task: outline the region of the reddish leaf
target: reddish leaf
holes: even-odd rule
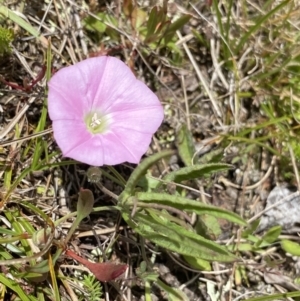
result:
[[[79,256],[72,251],[70,250],[66,250],[65,255],[66,255],[76,260],[88,268],[95,276],[99,281],[104,282],[112,281],[120,276],[127,270],[128,266],[124,264],[119,265],[111,263],[94,263],[87,260]]]

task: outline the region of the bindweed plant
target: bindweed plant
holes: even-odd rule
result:
[[[167,191],[167,185],[176,183],[178,184],[184,181],[198,179],[229,168],[230,165],[217,163],[195,165],[180,169],[165,176],[148,190],[143,192],[145,186],[140,184],[147,182],[147,178],[146,173],[155,163],[172,155],[174,151],[165,151],[151,156],[141,162],[132,173],[127,182],[124,190],[117,199],[119,203],[117,207],[127,224],[137,233],[141,236],[143,240],[148,240],[167,251],[175,252],[183,256],[192,268],[210,270],[210,262],[214,261],[223,262],[234,262],[240,259],[226,248],[219,245],[201,235],[195,231],[190,223],[190,213],[196,214],[200,217],[206,215],[218,218],[226,219],[239,225],[245,226],[246,222],[236,214],[228,211],[180,196],[178,192],[171,196]],[[175,298],[185,299],[182,292],[170,287],[159,280],[158,276],[153,269],[153,265],[145,255],[144,251],[144,262],[137,271],[137,275],[145,282],[146,294],[150,284],[154,282],[169,294]],[[89,169],[88,173],[94,182],[95,167],[92,173]],[[101,178],[97,176],[97,181]]]
[[[205,214],[220,218],[224,218],[240,225],[246,224],[238,215],[219,208],[203,204],[197,201],[191,200],[176,194],[171,195],[166,192],[166,185],[172,183],[179,183],[185,180],[198,178],[228,168],[226,164],[216,164],[196,165],[181,169],[164,177],[162,181],[158,181],[156,187],[152,187],[150,192],[143,192],[139,184],[149,168],[159,160],[171,155],[174,151],[165,151],[145,159],[133,172],[127,182],[124,190],[118,198],[118,206],[114,209],[118,209],[129,226],[144,239],[152,242],[167,251],[171,251],[189,257],[189,261],[194,268],[208,266],[211,261],[229,262],[238,261],[237,257],[227,249],[196,233],[190,225],[189,214],[193,212],[200,216]],[[14,239],[25,243],[28,238],[32,237],[37,247],[42,247],[42,252],[24,258],[5,260],[6,265],[11,265],[15,267],[14,277],[22,277],[32,281],[42,281],[47,278],[48,273],[55,275],[54,267],[65,250],[68,243],[81,221],[94,211],[99,211],[98,207],[93,209],[94,198],[91,190],[81,190],[78,197],[77,211],[66,216],[54,223],[41,211],[29,204],[22,204],[45,219],[46,224],[45,228],[36,232],[26,226],[29,235],[17,236]],[[95,276],[99,280],[103,282],[114,280],[126,271],[128,265],[116,265],[112,263],[93,263],[77,255],[72,250],[67,250],[65,255],[74,259],[86,266]],[[171,296],[182,296],[183,293],[165,284],[158,279],[148,258],[144,258],[144,265],[138,274],[145,282],[146,286],[154,282]],[[54,240],[54,229],[59,226],[62,221],[77,215],[66,237],[59,241]],[[47,254],[49,248],[54,245],[57,249],[55,254],[45,258],[40,262],[36,262],[37,258]],[[19,264],[30,263],[30,265],[20,268]],[[56,276],[52,276],[52,283],[56,281]],[[110,209],[100,207],[100,210]],[[22,233],[21,227],[18,233]],[[11,216],[9,221],[13,221]]]
[[[163,111],[158,99],[145,85],[136,79],[130,69],[117,59],[110,57],[98,57],[88,59],[70,67],[64,68],[55,74],[49,83],[49,94],[48,98],[49,114],[53,122],[54,136],[64,155],[88,164],[97,166],[118,164],[125,161],[137,163],[148,148],[151,137],[163,120]],[[228,211],[185,198],[178,194],[170,195],[166,192],[166,185],[200,178],[212,173],[230,168],[228,164],[191,164],[193,151],[191,143],[185,142],[185,137],[189,137],[183,130],[178,147],[184,161],[188,166],[168,174],[148,192],[138,191],[137,186],[152,165],[164,157],[172,155],[173,151],[161,152],[146,159],[136,167],[127,181],[124,191],[118,198],[118,206],[124,219],[132,229],[143,237],[168,250],[185,256],[189,256],[189,260],[203,260],[203,265],[209,266],[207,261],[231,262],[238,259],[224,248],[196,233],[191,229],[189,213],[201,215],[206,214],[219,218],[224,218],[241,225],[247,224],[239,216]],[[116,87],[115,81],[122,79]],[[96,76],[98,71],[101,76]],[[65,85],[60,84],[65,81]]]
[[[194,278],[195,288],[205,289],[212,300],[227,298],[227,293],[236,294],[247,286],[255,290],[249,271],[257,270],[268,283],[279,279],[287,284],[286,277],[273,277],[283,266],[291,257],[281,256],[285,252],[299,257],[297,238],[284,235],[279,225],[258,234],[257,222],[249,224],[244,220],[250,211],[246,199],[254,210],[254,194],[262,198],[265,186],[274,184],[270,176],[275,167],[276,157],[291,175],[290,155],[299,161],[299,147],[297,140],[299,117],[299,42],[299,10],[295,1],[160,1],[126,1],[49,1],[0,1],[0,16],[14,31],[13,36],[4,36],[5,47],[13,47],[9,62],[1,61],[1,94],[0,115],[1,157],[8,155],[11,165],[4,165],[1,188],[0,266],[1,297],[28,300],[64,299],[61,288],[74,300],[100,300],[102,291],[100,282],[112,282],[124,273],[128,293],[134,291],[134,285],[145,288],[145,300],[150,300],[156,286],[171,300],[192,300],[185,293],[166,280],[158,266],[167,256],[183,267],[178,272],[170,271],[187,288]],[[237,206],[230,210],[207,205],[202,191],[229,190],[231,186],[220,180],[220,174],[229,178],[236,189]],[[237,177],[245,165],[249,173],[260,164],[261,149],[271,164],[261,181],[249,180],[245,171],[243,181]],[[77,211],[63,215],[57,206],[59,201],[71,200],[79,192]],[[75,259],[88,274],[70,276],[68,264]],[[91,241],[76,234],[87,226],[82,223],[89,218],[92,225]],[[99,247],[90,253],[103,256],[104,263],[79,252],[85,247],[94,248],[96,239]],[[234,227],[230,239],[222,239],[224,219]],[[259,300],[300,296],[297,291],[273,296],[262,296]],[[115,236],[103,236],[102,229],[111,223],[113,215]],[[150,153],[148,149],[154,134],[162,123],[163,135],[157,134]],[[180,162],[176,169],[169,161],[175,153]],[[38,70],[35,65],[46,66],[46,81]],[[106,257],[121,257],[121,264],[107,261]],[[107,292],[119,282],[103,285]],[[220,205],[227,209],[228,199],[220,199]],[[106,211],[104,224],[98,212]],[[100,205],[113,199],[114,206]],[[215,284],[205,278],[205,273],[209,273]],[[192,277],[188,270],[203,273]],[[289,282],[287,288],[298,290]],[[242,295],[230,296],[241,300]],[[155,95],[149,88],[155,87]],[[146,159],[141,158],[148,151]]]

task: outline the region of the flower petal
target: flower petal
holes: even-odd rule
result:
[[[52,120],[67,119],[72,119],[81,120],[83,116],[91,110],[94,100],[95,93],[99,86],[107,60],[107,57],[101,57],[99,58],[94,58],[82,61],[72,66],[63,68],[56,73],[51,79],[48,84],[49,88],[48,99],[48,108],[50,117]]]
[[[63,155],[84,163],[95,166],[112,165],[122,163],[126,161],[132,163],[139,163],[142,156],[147,150],[151,141],[152,133],[148,134],[127,130],[129,129],[120,129],[115,133],[111,132],[104,135],[94,135],[87,133],[83,125],[79,125],[77,121],[71,120],[66,121],[58,120],[53,122],[54,137],[58,145],[63,151]]]
[[[120,60],[112,57],[108,57],[103,76],[102,75],[101,83],[98,88],[97,92],[94,96],[95,100],[93,105],[93,109],[100,108],[102,112],[107,113],[133,109],[142,108],[146,111],[148,106],[161,106],[160,102],[154,93],[142,82],[137,79],[129,68]]]
[[[147,133],[152,135],[157,129],[160,125],[162,121],[163,117],[163,111],[160,104],[157,106],[141,108],[137,108],[128,110],[113,112],[110,115],[110,125],[114,132],[118,132],[120,128],[127,129],[128,132],[132,131],[137,131],[141,133]]]
[[[97,137],[97,138],[101,137],[102,144],[106,146],[103,150],[103,157],[104,164],[108,165],[112,165],[121,163],[126,162],[134,163],[136,164],[140,162],[141,158],[148,148],[152,138],[152,134],[147,134],[139,132],[126,129],[119,128],[117,131],[111,132],[101,136]]]
[[[74,156],[74,152],[76,154],[77,150],[81,148],[86,142],[92,139],[92,135],[86,129],[84,122],[79,122],[76,120],[57,120],[53,122],[53,127],[54,137],[58,145],[62,149],[63,155],[74,159],[80,161],[77,157],[81,157],[80,154]]]

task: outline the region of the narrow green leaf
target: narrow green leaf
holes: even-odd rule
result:
[[[185,180],[190,180],[199,178],[210,175],[216,172],[227,170],[233,167],[232,166],[232,165],[221,163],[209,163],[211,164],[200,165],[196,165],[182,168],[176,171],[170,173],[163,178],[163,180],[173,182],[181,182]]]
[[[281,246],[283,250],[293,255],[294,256],[300,256],[300,244],[294,242],[289,240],[282,240],[281,242]]]
[[[20,286],[19,284],[11,279],[7,278],[7,276],[6,276],[1,273],[0,276],[0,283],[4,284],[5,286],[9,288],[17,294],[22,301],[30,301],[34,299],[28,297],[27,295]]]
[[[154,178],[150,175],[146,175],[142,177],[141,178],[139,182],[138,181],[138,186],[142,188],[142,191],[149,192],[153,191],[155,189],[159,186],[161,185],[161,181],[159,181],[159,179]]]
[[[134,218],[137,224],[131,222],[128,214],[123,213],[123,217],[127,223],[133,225],[134,230],[145,238],[150,240],[160,246],[183,255],[194,256],[194,257],[209,261],[230,262],[237,260],[235,256],[219,245],[198,235],[195,233],[187,230],[180,226],[162,219],[157,216],[154,220],[153,216],[148,216],[137,212]]]
[[[119,200],[122,202],[126,201],[126,198],[134,193],[134,190],[138,182],[143,175],[145,175],[148,169],[159,160],[165,157],[170,156],[175,152],[171,150],[166,150],[153,155],[147,158],[140,163],[135,169],[129,178],[123,192],[120,196]]]
[[[159,279],[157,279],[156,284],[159,287],[164,291],[167,293],[168,299],[170,301],[188,301],[190,300],[183,291],[177,288],[173,288],[173,287],[166,284]]]
[[[242,238],[248,238],[249,235],[253,235],[258,227],[260,222],[259,218],[258,220],[256,220],[247,227],[247,229],[245,229],[242,233]]]
[[[15,13],[13,11],[2,5],[0,5],[0,14],[5,17],[9,19],[17,24],[24,29],[29,33],[37,38],[39,37],[40,33],[25,20],[20,17]]]
[[[52,258],[50,253],[48,257],[49,263],[49,269],[52,282],[52,284],[54,295],[54,300],[59,301],[61,300],[60,295],[60,294],[57,282],[56,274],[54,268],[55,263],[53,264]]]
[[[226,15],[226,22],[224,22],[222,10],[218,4],[218,0],[217,1],[213,1],[213,5],[216,12],[217,20],[221,38],[220,41],[222,43],[222,47],[224,55],[224,61],[226,62],[226,66],[231,70],[235,70],[235,63],[234,59],[232,59],[233,54],[230,48],[232,43],[234,43],[232,39],[233,38],[229,38],[229,34],[231,29],[232,29],[232,6],[234,2],[234,0],[226,1],[227,5],[227,8],[225,9],[228,13]]]
[[[280,235],[282,228],[281,226],[275,226],[273,227],[267,231],[267,232],[263,237],[262,239],[268,243],[272,243],[277,240],[279,235]]]
[[[287,0],[282,2],[278,5],[272,10],[266,14],[260,19],[256,21],[254,26],[251,27],[241,39],[239,39],[239,43],[236,48],[235,51],[236,54],[238,54],[244,45],[248,44],[246,43],[250,37],[252,35],[258,30],[259,30],[264,22],[265,22],[279,10],[287,5],[290,1],[291,0]]]
[[[248,235],[247,238],[247,240],[254,243],[253,248],[257,251],[261,250],[262,248],[269,247],[270,245],[270,243],[268,243],[262,239],[254,235]]]
[[[51,41],[50,41],[47,48],[46,57],[46,77],[47,83],[50,79],[52,74],[52,58],[51,45]],[[45,101],[47,104],[47,98],[46,96]],[[46,89],[47,91],[47,88]]]
[[[249,243],[237,243],[239,244],[229,245],[227,246],[228,250],[232,252],[237,251],[235,250],[242,251],[253,251],[253,245],[252,245]]]
[[[188,199],[183,197],[161,193],[145,193],[141,192],[136,194],[136,197],[139,201],[151,203],[157,203],[166,205],[171,206],[184,211],[194,213],[201,215],[202,214],[206,214],[214,216],[218,218],[222,218],[241,225],[247,225],[247,223],[238,215],[232,212],[225,210],[221,208],[201,203],[201,202]],[[128,201],[136,201],[133,198],[129,198]]]
[[[217,0],[213,0],[213,8],[214,8],[217,19],[218,28],[219,28],[221,36],[225,36],[225,32],[223,24],[224,23],[223,20],[223,13],[222,13],[220,8],[219,5],[219,1]]]
[[[189,264],[192,268],[197,269],[203,271],[212,271],[210,262],[207,261],[202,259],[193,257],[194,256],[189,256],[185,255],[184,258],[187,263],[189,263]]]
[[[294,292],[282,293],[265,296],[252,298],[247,299],[247,301],[272,301],[276,300],[281,299],[287,300],[287,298],[300,297],[300,291],[296,291]]]
[[[213,240],[218,238],[222,233],[222,231],[219,223],[216,217],[208,214],[204,214],[200,216],[199,216],[195,225],[195,229],[198,234],[201,235],[206,238],[211,239]]]
[[[26,272],[24,275],[24,277],[33,277],[34,274],[39,275],[39,277],[43,276],[43,274],[48,273],[50,268],[49,261],[50,260],[46,259],[42,261],[38,263],[37,263],[33,266],[27,267],[25,268]],[[60,247],[52,257],[52,265],[54,266],[57,260],[61,255],[63,251]]]
[[[97,15],[98,19],[92,16],[89,16],[83,19],[83,23],[84,23],[86,29],[93,32],[104,33],[107,27],[102,21],[99,21],[104,19],[104,17],[103,13],[98,13]]]
[[[44,274],[29,272],[31,273],[26,272],[18,273],[20,272],[16,273],[15,272],[15,277],[17,277],[21,279],[24,279],[35,282],[36,284],[37,282],[39,283],[48,279],[49,277],[48,273]]]
[[[230,0],[228,4],[228,10],[226,11],[231,12],[227,14],[227,19],[224,27],[225,33],[225,37],[226,41],[229,41],[229,36],[230,30],[232,27],[232,9],[234,2],[234,0]],[[227,48],[225,48],[227,51],[228,52],[227,46],[225,45],[223,45]],[[228,61],[229,57],[229,56],[227,56],[226,58]],[[221,22],[223,23],[222,20]]]
[[[33,211],[37,215],[42,218],[46,221],[47,221],[48,225],[52,225],[53,227],[53,223],[51,219],[47,214],[37,207],[31,203],[29,202],[22,201],[21,204],[23,206]]]
[[[15,190],[19,183],[32,171],[31,167],[29,167],[22,170],[22,171],[15,180],[12,184],[9,189],[6,193],[3,200],[3,203],[6,203],[10,197],[11,193]]]
[[[176,146],[177,146],[180,157],[186,166],[191,166],[193,163],[193,157],[196,151],[195,148],[193,141],[193,138],[191,133],[188,129],[186,125],[185,124],[181,126],[181,127],[177,133],[176,140]]]
[[[162,37],[161,38],[161,33],[164,28],[166,28],[166,25],[170,23],[167,19],[167,8],[165,7],[156,6],[154,7],[153,7],[150,13],[148,21],[146,26],[147,30],[146,36],[144,42],[149,44],[158,40],[160,41]]]
[[[264,129],[268,127],[277,126],[284,123],[288,122],[289,118],[288,116],[279,117],[277,118],[273,116],[273,112],[271,111],[268,115],[268,117],[267,121],[259,123],[260,124],[255,125],[252,127],[246,128],[237,133],[237,138],[242,138],[248,135],[252,132],[254,131],[258,131]],[[263,107],[264,112],[266,112],[270,110],[273,110],[273,108],[270,108],[270,109],[264,104],[262,104],[262,109]],[[272,135],[274,135],[273,132]],[[266,138],[269,139],[269,138],[270,137]],[[271,135],[270,138],[272,137]]]
[[[151,11],[149,15],[149,19],[148,19],[146,27],[147,27],[147,31],[146,40],[152,35],[154,34],[156,28],[158,23],[159,23],[158,14],[158,10],[157,6],[154,6]]]
[[[166,44],[167,44],[171,41],[175,34],[177,30],[181,29],[191,18],[191,15],[184,15],[178,19],[174,22],[169,25],[166,30],[163,36],[164,36],[165,45]]]
[[[24,277],[32,277],[33,274],[33,277],[39,277],[43,274],[49,272],[49,263],[48,259],[46,259],[39,262],[37,263],[33,266],[28,266],[25,268],[26,272],[24,273]]]
[[[24,233],[24,229],[19,221],[20,217],[21,219],[20,212],[16,210],[14,211],[10,211],[6,210],[5,213],[6,218],[8,219],[12,226],[15,232],[20,234]],[[30,247],[27,239],[22,239],[21,241],[20,239],[21,246],[19,247],[24,248],[25,251],[26,249],[26,255],[29,256],[33,255],[33,253]]]
[[[136,30],[139,30],[146,22],[148,15],[145,11],[139,8],[135,7],[132,12],[131,15],[131,19],[130,17],[132,27]]]
[[[197,165],[201,165],[204,164],[220,162],[223,156],[224,150],[223,148],[218,148],[216,149],[211,151],[207,153],[202,156],[197,161]]]
[[[13,172],[11,167],[7,167],[5,170],[4,177],[4,182],[3,184],[5,189],[8,190],[10,188],[12,179],[12,174]]]

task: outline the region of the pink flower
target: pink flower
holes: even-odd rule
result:
[[[156,95],[142,82],[138,80],[127,66],[120,60],[113,57],[104,56],[84,60],[72,66],[61,69],[49,80],[48,109],[50,117],[53,122],[54,137],[64,156],[94,166],[113,165],[125,162],[138,163],[148,148],[152,137],[160,125],[163,119],[163,109]]]

